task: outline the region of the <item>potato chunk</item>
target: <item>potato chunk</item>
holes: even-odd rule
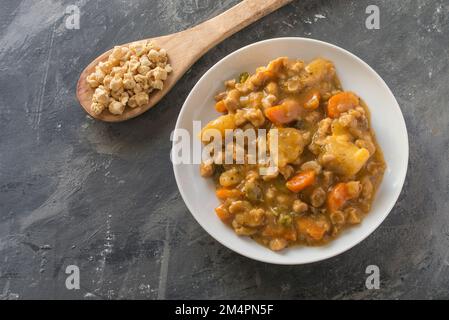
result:
[[[310,62],[305,68],[307,75],[303,81],[305,86],[311,86],[315,85],[321,81],[327,81],[333,78],[336,72],[333,63],[329,61],[324,59],[319,58]]]
[[[219,117],[216,119],[211,121],[202,129],[201,134],[201,140],[204,141],[208,141],[208,140],[204,135],[208,129],[215,129],[219,131],[223,139],[224,139],[225,135],[225,131],[226,129],[230,129],[232,130],[236,128],[235,120],[233,114],[228,114]]]
[[[300,131],[294,128],[277,128],[278,132],[278,167],[282,168],[288,164],[293,162],[302,154],[304,146],[304,139]],[[271,129],[269,134],[272,132]]]
[[[370,156],[369,151],[365,148],[360,148],[351,142],[349,134],[339,124],[334,124],[332,128],[332,135],[327,137],[324,144],[324,152],[319,156],[324,167],[343,175],[348,176],[353,176],[358,173],[361,168],[365,165]]]

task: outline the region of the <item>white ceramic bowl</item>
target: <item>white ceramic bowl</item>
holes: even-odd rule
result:
[[[369,106],[371,113],[371,123],[384,154],[387,166],[383,181],[376,195],[371,211],[358,226],[349,228],[336,239],[325,246],[315,247],[294,246],[280,252],[274,252],[258,244],[250,238],[237,236],[232,229],[222,223],[213,210],[219,203],[215,195],[215,188],[212,179],[205,179],[200,176],[198,165],[174,164],[174,172],[177,184],[184,201],[198,223],[213,237],[223,245],[236,252],[252,259],[275,264],[303,264],[318,261],[332,257],[346,251],[360,242],[373,232],[382,222],[392,209],[401,191],[406,174],[409,154],[407,130],[399,105],[389,88],[378,74],[362,60],[345,50],[325,42],[304,38],[276,38],[255,43],[242,48],[223,58],[204,74],[189,94],[181,110],[175,128],[184,128],[192,132],[192,120],[201,120],[203,125],[219,115],[214,109],[214,95],[223,90],[223,81],[236,77],[243,71],[254,72],[256,67],[265,65],[271,60],[280,56],[286,56],[307,61],[317,57],[322,57],[333,61],[344,89],[356,92]]]

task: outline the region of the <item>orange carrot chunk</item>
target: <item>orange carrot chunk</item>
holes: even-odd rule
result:
[[[296,193],[299,192],[309,186],[313,184],[314,184],[316,175],[314,170],[307,170],[301,172],[294,176],[289,180],[287,181],[286,186],[289,190]]]
[[[227,109],[225,105],[224,100],[222,100],[218,101],[215,105],[215,108],[217,112],[223,113],[227,111]]]
[[[265,110],[265,114],[266,116],[271,122],[280,124],[283,123],[288,123],[289,119],[287,116],[287,113],[283,105],[276,105],[278,106],[271,107]]]
[[[321,240],[324,236],[324,234],[328,231],[329,227],[327,224],[322,221],[315,221],[315,220],[311,218],[306,216],[302,216],[297,219],[297,228],[299,233],[310,237],[315,240]]]
[[[275,73],[269,70],[264,70],[266,71],[261,71],[256,73],[255,77],[253,79],[253,84],[258,85],[262,85],[268,81],[275,78],[276,77]]]
[[[228,199],[229,198],[239,198],[242,194],[241,190],[235,189],[224,188],[220,188],[216,190],[216,195],[219,199],[224,200]]]
[[[300,111],[300,107],[299,103],[293,100],[285,100],[282,104],[265,109],[265,114],[268,119],[272,122],[276,124],[286,124],[291,122],[295,120],[299,115]]]
[[[224,222],[226,222],[230,220],[233,216],[224,206],[225,205],[220,205],[219,207],[215,208],[215,211],[218,217]]]
[[[359,105],[359,98],[354,94],[350,92],[342,92],[333,96],[329,99],[327,109],[327,113],[330,118],[337,118],[340,114],[356,107]]]
[[[351,198],[348,191],[347,184],[345,183],[339,183],[329,192],[327,202],[330,212],[334,212],[342,208],[346,201],[350,200]]]

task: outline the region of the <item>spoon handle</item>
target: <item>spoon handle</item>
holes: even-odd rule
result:
[[[293,1],[294,0],[243,0],[238,4],[219,15],[192,28],[188,31],[194,31],[192,34],[194,35],[196,45],[200,47],[202,52],[206,52],[213,47],[228,37],[254,22],[283,6]]]

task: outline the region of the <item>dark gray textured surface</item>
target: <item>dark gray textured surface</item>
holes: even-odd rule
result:
[[[238,1],[189,0],[149,1],[38,1],[1,1],[0,8],[0,299],[49,298],[146,298],[449,298],[449,166],[449,121],[447,99],[449,88],[449,1],[321,1],[305,0],[297,1],[263,19],[223,42],[200,59],[165,98],[154,108],[139,118],[120,124],[105,124],[90,119],[79,107],[74,94],[77,79],[84,66],[99,54],[115,44],[182,30],[224,11]],[[331,42],[356,54],[373,67],[387,82],[402,108],[409,132],[410,146],[409,171],[401,197],[386,221],[367,239],[351,250],[333,259],[305,266],[275,266],[252,261],[228,250],[206,234],[189,213],[179,195],[169,161],[170,135],[183,101],[200,76],[222,57],[243,46],[256,41],[280,36],[304,36]],[[81,30],[66,30],[64,18],[65,7],[76,3],[81,9]],[[81,289],[69,291],[65,287],[65,267],[71,264],[79,265],[81,272]],[[381,289],[365,290],[365,267],[371,264],[379,265],[381,274]],[[365,8],[370,4],[378,4],[381,12],[380,30],[367,30]]]

